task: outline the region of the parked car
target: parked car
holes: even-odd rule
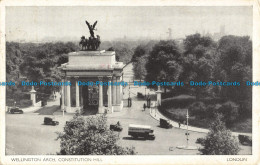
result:
[[[155,135],[153,134],[154,130],[150,127],[152,126],[142,125],[140,125],[130,124],[128,130],[128,135],[132,136],[134,139],[138,139],[136,138],[141,137],[149,140],[153,140],[155,139]]]
[[[160,118],[160,127],[164,128],[168,128],[166,129],[170,128],[174,127],[169,123],[170,122],[164,119]]]
[[[44,125],[50,125],[54,126],[59,125],[59,122],[58,121],[54,121],[53,118],[49,117],[44,117]]]
[[[238,135],[239,142],[243,145],[248,145],[252,146],[252,137],[244,135]]]
[[[138,92],[137,93],[137,98],[145,98],[145,97],[142,93]]]
[[[121,132],[123,129],[119,122],[116,123],[118,124],[111,124],[110,126],[110,130],[118,132]]]
[[[15,114],[15,113],[22,114],[23,114],[23,110],[19,109],[19,107],[9,107],[8,109],[8,113]]]

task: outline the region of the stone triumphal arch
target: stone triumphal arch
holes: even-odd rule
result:
[[[123,71],[124,63],[116,61],[115,52],[113,51],[81,51],[77,52],[73,52],[68,54],[68,63],[62,64],[60,68],[63,76],[63,82],[70,82],[71,86],[62,86],[61,93],[62,93],[61,104],[61,109],[66,111],[68,113],[74,113],[78,110],[82,112],[101,113],[108,112],[106,113],[111,113],[122,110],[123,106],[123,99],[122,85],[95,85],[91,86],[87,85],[86,86],[87,82],[91,82],[95,83],[96,81],[110,83],[114,84],[123,81]]]

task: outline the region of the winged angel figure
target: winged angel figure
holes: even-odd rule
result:
[[[95,27],[97,23],[97,21],[94,21],[96,22],[92,25],[89,24],[87,20],[86,23],[89,29],[90,34],[92,38],[95,38],[94,34],[94,30],[96,30]]]

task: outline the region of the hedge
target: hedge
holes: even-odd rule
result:
[[[23,99],[24,100],[20,100],[19,104],[16,106],[19,106],[21,108],[28,107],[32,105],[32,101],[31,100]]]

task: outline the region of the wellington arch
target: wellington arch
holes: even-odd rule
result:
[[[68,113],[75,113],[78,111],[89,114],[102,113],[112,113],[117,111],[121,111],[123,107],[123,99],[122,101],[123,94],[122,89],[122,85],[100,85],[101,82],[105,82],[110,84],[114,84],[122,82],[123,78],[123,68],[125,65],[121,62],[117,62],[115,56],[115,51],[106,51],[85,51],[73,52],[68,54],[68,63],[62,64],[59,68],[62,73],[62,82],[70,82],[72,86],[62,86],[61,109]],[[92,82],[94,83],[98,81],[100,84],[91,86],[87,85],[83,85],[77,82]]]

